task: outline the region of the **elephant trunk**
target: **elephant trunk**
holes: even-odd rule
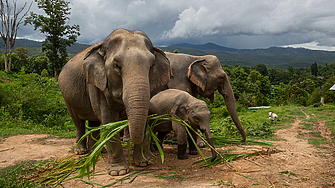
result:
[[[246,135],[244,130],[241,124],[237,114],[235,102],[235,99],[233,91],[227,76],[225,76],[225,78],[223,86],[220,86],[218,89],[220,93],[224,98],[226,106],[231,117],[239,131],[242,136],[242,140],[240,141],[245,142],[246,140]]]
[[[130,137],[135,144],[141,144],[144,139],[146,123],[148,114],[150,95],[149,82],[149,78],[140,78],[136,76],[124,81],[123,90],[123,99],[125,106],[128,119]]]
[[[207,139],[207,141],[214,149],[213,149],[211,148],[212,155],[211,160],[212,163],[216,158],[217,157],[217,153],[214,151],[215,147],[211,136],[210,129],[201,129],[201,132],[204,133]]]

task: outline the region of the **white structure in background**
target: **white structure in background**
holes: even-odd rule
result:
[[[271,112],[269,112],[269,119],[270,119],[274,120],[277,116],[278,117],[275,113]]]
[[[329,89],[330,90],[335,90],[335,84]]]

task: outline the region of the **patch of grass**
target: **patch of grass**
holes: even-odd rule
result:
[[[292,175],[293,176],[297,177],[300,175],[297,175],[297,174],[290,171],[283,171],[278,173],[281,175],[285,175],[284,174],[288,175],[288,177]]]
[[[271,141],[286,141],[288,140],[281,138],[276,137],[278,136],[273,136],[271,137],[266,139],[266,140]]]
[[[233,186],[233,185],[232,181],[227,181],[227,182],[224,180],[220,180],[220,182],[219,180],[217,185],[219,186],[224,185],[229,186]]]
[[[26,180],[23,179],[23,176],[27,175],[27,174],[32,167],[33,169],[37,162],[35,161],[25,161],[20,163],[13,165],[0,169],[0,187],[7,188],[17,187],[28,188],[34,188],[41,187],[40,185],[36,185],[31,183],[30,181]]]
[[[308,143],[313,145],[315,147],[319,148],[324,149],[324,147],[322,147],[322,145],[327,144],[328,144],[328,141],[326,139],[312,138],[310,139],[308,139]]]
[[[278,130],[283,129],[287,129],[292,127],[292,125],[290,124],[286,125],[288,124],[282,124],[278,125],[275,125],[271,127],[271,130]]]
[[[300,129],[313,130],[313,124],[309,123],[301,123],[299,124],[304,125],[299,127]]]
[[[34,123],[28,120],[18,120],[14,122],[13,121],[7,122],[0,122],[2,123],[0,127],[0,137],[5,138],[12,136],[18,135],[37,134],[49,134],[63,138],[75,138],[76,133],[75,130],[75,126],[68,127],[63,129],[59,127],[55,126],[51,127],[46,127],[45,125],[37,124]]]
[[[321,138],[323,137],[319,134],[313,134],[312,133],[313,137]]]
[[[308,109],[309,110],[315,114],[319,120],[324,120],[326,121],[326,125],[331,129],[333,134],[335,134],[335,114],[334,116],[335,109],[335,105],[333,104],[328,104],[325,106],[321,106],[317,108],[314,108],[310,106]]]

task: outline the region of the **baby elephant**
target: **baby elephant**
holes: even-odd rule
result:
[[[169,89],[159,93],[152,97],[150,101],[149,112],[151,114],[163,115],[164,114],[172,114],[177,116],[185,121],[188,121],[194,130],[199,130],[204,133],[207,138],[208,143],[214,148],[209,125],[210,113],[206,104],[204,101],[197,99],[186,92],[180,90],[174,89]],[[184,159],[188,158],[188,154],[186,153],[187,143],[188,141],[189,145],[189,154],[194,155],[199,154],[193,142],[189,136],[184,126],[174,121],[170,122],[165,122],[158,125],[153,130],[159,134],[157,136],[162,146],[164,137],[171,131],[174,130],[177,136],[178,150],[178,159]],[[211,161],[214,161],[216,158],[216,152],[212,149],[212,156]],[[197,137],[195,133],[190,130],[193,138],[196,142]]]

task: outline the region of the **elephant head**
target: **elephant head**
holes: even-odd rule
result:
[[[171,75],[170,64],[163,51],[153,46],[149,38],[142,31],[130,31],[122,29],[118,29],[112,33],[102,42],[97,44],[87,52],[83,64],[83,73],[87,83],[95,86],[104,93],[109,108],[116,109],[120,112],[125,109],[128,119],[131,140],[136,144],[140,144],[144,139],[144,133],[149,105],[150,93],[157,88],[166,84],[170,79]]]
[[[200,130],[206,136],[208,144],[209,143],[215,149],[211,135],[209,123],[210,117],[210,112],[208,108],[206,103],[203,101],[192,97],[187,104],[186,111],[187,109],[188,118],[187,118],[190,123],[191,126],[196,130]],[[211,147],[212,155],[211,161],[212,161],[216,160],[217,154]]]
[[[214,93],[217,89],[223,97],[229,113],[235,124],[242,136],[242,141],[245,142],[246,138],[245,132],[239,120],[236,110],[234,94],[227,75],[223,70],[217,56],[207,55],[195,59],[188,67],[187,76],[190,81],[198,87],[196,89],[198,94],[202,95],[201,96],[209,98],[213,103],[214,99]]]

